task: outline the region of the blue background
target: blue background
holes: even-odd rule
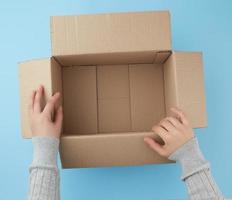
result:
[[[231,76],[232,72],[231,60],[232,40],[232,1],[228,0],[143,0],[89,0],[85,1],[77,0],[49,0],[41,0],[37,1],[27,0],[15,1],[0,1],[0,103],[0,199],[6,200],[10,199],[26,199],[28,187],[28,167],[32,159],[32,146],[30,140],[23,140],[20,135],[19,99],[17,62],[33,58],[46,57],[50,56],[49,16],[54,15],[89,13],[156,10],[170,10],[172,17],[173,48],[177,50],[198,50],[203,51],[204,55],[208,118],[208,128],[196,130],[202,150],[207,158],[211,161],[212,171],[217,182],[226,197],[232,197],[232,151],[231,147],[232,133],[232,94],[231,90],[232,82]],[[144,199],[149,200],[186,199],[186,189],[180,179],[180,169],[177,164],[135,167],[122,167],[91,169],[61,170],[61,199],[83,199],[88,200],[92,199],[111,200],[139,200]]]

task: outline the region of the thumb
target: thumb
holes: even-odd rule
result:
[[[148,146],[160,155],[162,156],[166,156],[166,152],[163,147],[162,145],[161,145],[153,139],[149,137],[145,137],[144,140],[144,142],[148,144]]]

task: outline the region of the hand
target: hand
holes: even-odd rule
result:
[[[194,137],[194,133],[185,115],[180,109],[176,108],[171,108],[172,113],[173,112],[174,116],[172,117],[167,117],[160,121],[161,122],[157,125],[153,126],[152,130],[164,141],[164,145],[162,145],[157,142],[153,139],[149,137],[145,137],[144,140],[151,148],[152,149],[162,156],[167,157],[168,157],[180,147],[184,144],[186,143]]]
[[[49,99],[44,108],[42,108],[42,101],[44,93],[44,89],[41,85],[37,90],[32,92],[30,99],[30,102],[28,108],[30,125],[32,133],[32,136],[49,136],[54,137],[59,139],[61,133],[63,116],[62,108],[60,105],[58,108],[58,101],[60,97],[60,93],[56,93]]]

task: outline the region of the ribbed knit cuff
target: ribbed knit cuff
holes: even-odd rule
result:
[[[33,160],[32,164],[33,166],[37,165],[41,165],[56,166],[57,164],[57,156],[59,148],[59,139],[53,137],[41,136],[37,136],[32,138],[33,145],[34,149]]]
[[[170,160],[179,161],[181,165],[182,169],[182,177],[180,178],[184,179],[193,174],[206,168],[209,168],[209,164],[204,157],[199,147],[198,141],[196,137],[195,137],[189,141],[169,156],[169,158]]]

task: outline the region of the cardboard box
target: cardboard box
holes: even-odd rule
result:
[[[176,52],[171,50],[171,36],[169,11],[155,12],[122,13],[51,17],[52,58],[33,60],[20,63],[20,83],[21,105],[22,133],[24,138],[31,138],[31,133],[28,120],[27,111],[28,99],[30,92],[41,84],[45,85],[45,99],[58,91],[62,93],[62,101],[64,113],[63,131],[61,139],[60,150],[61,159],[63,168],[90,167],[137,165],[160,163],[169,163],[170,161],[153,152],[143,141],[144,136],[158,137],[150,130],[153,125],[169,114],[169,107],[177,106],[186,111],[193,127],[205,127],[207,123],[204,86],[202,55],[198,52]]]

